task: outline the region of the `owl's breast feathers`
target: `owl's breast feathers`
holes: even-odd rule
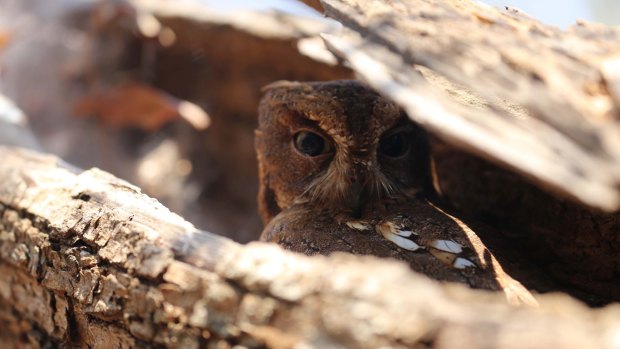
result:
[[[386,206],[383,210],[365,211],[359,219],[352,219],[348,214],[338,214],[330,210],[320,209],[307,204],[294,205],[274,218],[264,229],[261,240],[278,243],[289,250],[310,255],[317,254],[329,255],[334,252],[348,252],[354,254],[393,258],[406,262],[414,270],[427,275],[437,280],[464,283],[474,288],[503,291],[509,301],[514,304],[536,304],[535,299],[522,285],[507,274],[493,255],[484,245],[475,233],[464,223],[424,200],[419,200],[406,205]]]

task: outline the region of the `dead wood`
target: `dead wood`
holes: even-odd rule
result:
[[[587,204],[611,210],[620,208],[620,143],[618,79],[620,30],[610,27],[582,23],[566,31],[545,25],[513,9],[500,10],[469,1],[442,1],[412,0],[388,3],[377,0],[323,0],[327,15],[347,26],[339,35],[326,35],[325,39],[332,51],[349,62],[356,71],[374,87],[402,105],[413,119],[451,143],[519,171],[546,187],[576,198]],[[429,85],[419,72],[418,65],[430,69],[433,85]]]
[[[467,216],[479,222],[484,222],[494,228],[494,232],[480,237],[488,244],[492,241],[498,241],[502,244],[495,249],[495,253],[503,255],[514,255],[516,260],[527,261],[548,280],[553,280],[564,288],[545,287],[538,283],[528,281],[528,277],[513,270],[509,273],[528,288],[543,292],[552,290],[566,292],[590,304],[603,304],[620,301],[620,260],[618,256],[620,252],[620,213],[603,212],[560,198],[542,190],[520,176],[481,159],[468,155],[436,140],[432,146],[438,187],[444,200],[459,211],[462,218]]]
[[[619,35],[617,28],[581,23],[565,32],[543,24],[513,9],[498,10],[467,1],[439,2],[405,1],[398,4],[373,1],[324,1],[328,14],[348,26],[338,35],[326,35],[325,39],[333,51],[351,63],[357,72],[373,86],[405,107],[411,117],[445,140],[433,149],[438,188],[450,204],[506,233],[500,237],[509,243],[509,250],[534,263],[555,279],[573,289],[573,294],[594,304],[620,300],[619,280],[620,216],[618,212],[605,213],[551,194],[549,189],[558,190],[591,205],[612,209],[616,207],[618,157],[618,101],[612,87],[616,78],[604,74],[617,63],[610,59],[620,52],[620,47],[614,39]],[[465,150],[521,173],[524,178],[473,156],[467,156]],[[532,178],[539,188],[530,185]]]
[[[438,284],[395,262],[345,255],[311,258],[285,253],[279,247],[260,244],[240,245],[218,236],[199,230],[129,184],[97,169],[82,172],[51,156],[5,147],[0,148],[0,327],[0,343],[9,347],[76,346],[108,347],[311,348],[414,348],[618,348],[620,309],[614,305],[594,311],[565,296],[540,296],[541,308],[512,308],[503,303],[502,297],[453,285]],[[607,207],[615,200],[608,190],[616,180],[606,142],[593,145],[581,138],[614,124],[613,117],[604,116],[601,123],[587,126],[591,116],[579,109],[579,127],[562,129],[543,112],[528,116],[474,88],[483,98],[468,94],[455,103],[423,86],[420,90],[402,89],[403,83],[381,85],[370,79],[371,84],[410,108],[409,97],[427,97],[425,106],[445,108],[422,110],[415,118],[454,143],[494,159],[499,159],[565,192],[562,181],[573,181],[577,187],[571,194],[591,204]],[[581,220],[590,220],[598,234],[584,240],[579,225],[572,236],[595,254],[599,246],[612,247],[603,251],[607,259],[616,256],[613,245],[600,237],[615,240],[614,220],[584,212]],[[400,55],[365,49],[344,52],[347,44],[369,40],[351,32],[344,46],[327,37],[335,50],[348,58],[370,52],[396,65],[389,69],[403,69],[402,77],[417,79]],[[522,157],[507,161],[507,149],[521,149],[541,161],[557,162],[548,179]],[[532,222],[531,235],[542,232],[547,240],[554,241],[572,221],[540,227],[544,214]],[[463,190],[451,201],[506,214],[491,200],[477,202]],[[530,137],[530,133],[553,136],[569,146],[567,152],[548,148],[553,141]],[[516,216],[508,216],[505,224],[527,224],[532,218],[525,209]],[[439,62],[430,68],[470,88],[467,83],[455,78]],[[471,133],[457,131],[463,124],[476,135],[488,136],[487,142],[474,142]],[[504,136],[513,134],[526,140],[503,139],[492,134],[506,127]],[[592,268],[586,259],[580,272],[590,276]],[[427,78],[443,79],[435,73],[424,72]],[[573,252],[567,248],[560,252],[569,257]],[[374,71],[359,70],[364,78]],[[567,267],[559,258],[557,268]],[[573,169],[568,163],[578,160]],[[571,124],[575,115],[568,113]],[[594,172],[601,165],[600,176]]]
[[[331,348],[423,347],[442,348],[464,347],[476,348],[615,348],[617,344],[620,310],[616,306],[594,311],[566,297],[542,296],[540,309],[508,307],[498,296],[457,285],[441,285],[411,271],[402,264],[365,257],[342,255],[312,258],[288,253],[276,246],[256,243],[245,246],[197,229],[142,193],[140,189],[97,169],[82,172],[66,167],[57,158],[28,151],[3,147],[0,151],[0,291],[0,314],[3,342],[16,347],[39,347],[46,343],[109,348],[163,345],[167,347],[251,347],[287,348],[298,347]]]

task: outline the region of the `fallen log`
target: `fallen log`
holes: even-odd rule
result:
[[[0,294],[0,342],[10,347],[77,346],[107,347],[324,348],[430,347],[437,348],[619,348],[620,310],[616,305],[594,310],[566,296],[556,295],[539,296],[540,308],[516,308],[506,305],[501,296],[467,289],[463,286],[433,282],[396,262],[346,255],[311,258],[287,253],[275,246],[260,244],[239,245],[225,238],[195,229],[192,225],[142,193],[139,188],[97,169],[83,171],[64,163],[56,157],[14,148],[0,147]]]
[[[346,26],[341,33],[324,35],[324,39],[333,52],[350,63],[354,70],[372,86],[401,105],[413,119],[448,142],[526,175],[544,187],[577,199],[586,204],[612,211],[620,207],[620,143],[620,124],[618,120],[620,72],[620,32],[617,28],[585,23],[581,23],[567,31],[541,23],[523,13],[509,8],[503,11],[473,1],[443,1],[411,0],[393,3],[376,0],[322,0],[326,14]],[[419,66],[425,68],[427,79],[420,73]]]
[[[411,271],[398,262],[340,254],[327,257],[308,257],[289,253],[273,245],[254,243],[243,246],[222,237],[198,230],[132,185],[100,170],[79,171],[66,165],[56,157],[14,148],[0,147],[0,184],[0,322],[5,330],[0,333],[1,341],[11,346],[75,345],[106,348],[161,346],[175,348],[209,347],[328,348],[405,348],[421,345],[436,348],[468,347],[473,348],[618,348],[620,309],[614,306],[594,311],[565,296],[541,296],[541,308],[511,308],[497,295],[468,289],[461,285],[439,284]]]

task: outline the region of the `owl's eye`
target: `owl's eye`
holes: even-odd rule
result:
[[[404,155],[408,152],[410,145],[409,134],[405,132],[397,132],[385,136],[380,140],[378,149],[381,154],[390,157],[399,157]]]
[[[308,156],[313,157],[326,153],[330,151],[330,147],[328,142],[320,135],[316,133],[308,131],[300,131],[294,135],[293,140],[294,145],[296,149],[304,155]]]

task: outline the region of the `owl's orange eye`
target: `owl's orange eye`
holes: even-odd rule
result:
[[[304,155],[312,157],[318,156],[326,153],[330,151],[330,147],[328,141],[326,141],[324,137],[316,133],[308,131],[300,131],[293,136],[293,142],[295,147],[298,151]]]
[[[410,147],[409,134],[405,132],[399,132],[391,134],[382,137],[379,143],[379,152],[383,155],[394,158],[403,156],[407,153]]]

